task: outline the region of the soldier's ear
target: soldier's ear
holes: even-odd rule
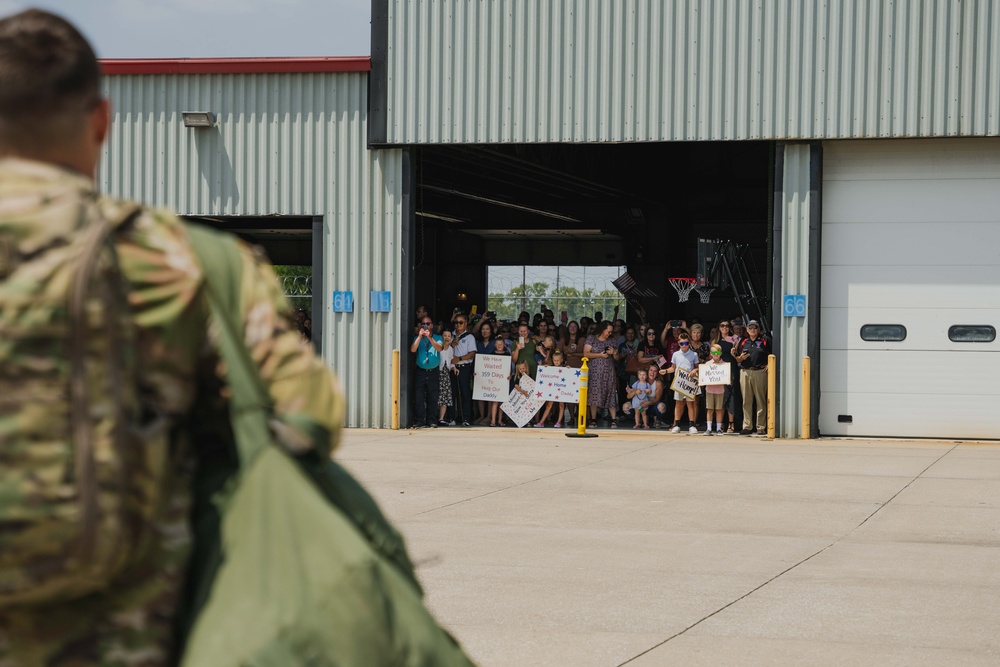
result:
[[[88,121],[88,133],[90,140],[98,145],[102,145],[107,137],[110,127],[110,115],[111,111],[109,99],[102,98],[95,106],[91,112]]]

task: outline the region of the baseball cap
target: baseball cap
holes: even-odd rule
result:
[[[746,327],[748,328],[752,326],[755,326],[759,328],[760,326],[759,322],[756,320],[751,320],[747,322]]]

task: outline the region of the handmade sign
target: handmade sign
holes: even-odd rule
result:
[[[699,364],[698,384],[702,386],[711,385],[727,385],[731,384],[731,372],[729,363],[713,364]]]
[[[692,378],[689,372],[681,368],[677,368],[673,382],[670,389],[689,399],[694,399],[698,391],[698,383],[696,379]]]
[[[509,393],[509,382],[511,374],[511,361],[510,356],[482,354],[476,354],[473,378],[473,400],[503,401]]]
[[[580,369],[567,367],[539,366],[536,373],[535,396],[544,401],[552,401],[575,404],[579,402],[579,380],[581,373]]]
[[[527,393],[527,397],[515,388],[510,394],[506,402],[501,405],[501,410],[510,417],[513,422],[520,428],[527,424],[545,402],[536,397],[534,390],[535,382],[527,375],[521,377],[519,385]]]

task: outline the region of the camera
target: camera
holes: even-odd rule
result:
[[[675,328],[680,327],[682,323],[681,320],[672,320],[671,323],[671,327]]]

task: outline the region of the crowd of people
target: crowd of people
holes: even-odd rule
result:
[[[479,354],[510,356],[510,391],[514,391],[523,374],[535,378],[538,366],[580,367],[586,358],[589,366],[587,426],[615,428],[630,425],[635,429],[667,428],[674,433],[765,435],[766,429],[767,360],[772,344],[755,319],[744,323],[741,317],[723,319],[709,326],[697,321],[669,320],[661,327],[645,322],[630,324],[619,318],[617,306],[609,320],[600,312],[572,321],[564,311],[558,322],[544,305],[534,316],[523,310],[515,321],[498,320],[495,313],[471,314],[456,308],[449,321],[433,321],[426,306],[419,307],[411,351],[416,357],[416,394],[413,427],[464,426],[509,426],[510,421],[499,408],[506,396],[497,401],[474,401],[471,393],[475,355]],[[731,384],[701,386],[694,397],[670,389],[675,373],[681,368],[696,379],[700,364],[729,364]],[[579,405],[548,402],[532,417],[532,428],[562,428],[577,422]]]

